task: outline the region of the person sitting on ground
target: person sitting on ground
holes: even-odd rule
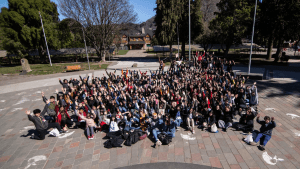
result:
[[[56,122],[58,122],[65,132],[66,131],[68,130],[68,125],[71,126],[73,125],[73,122],[69,115],[67,111],[68,110],[68,106],[64,107],[63,106],[58,109],[60,110],[57,110],[57,115]]]
[[[46,113],[47,111],[47,113],[51,119],[49,119],[50,122],[54,122],[56,118],[56,112],[55,110],[57,103],[55,100],[55,97],[54,96],[50,96],[50,100],[47,104],[48,99],[45,97],[44,92],[41,92],[42,98],[44,102],[48,105],[47,108]]]
[[[158,134],[161,133],[162,130],[163,120],[158,118],[158,117],[157,113],[153,113],[153,118],[151,122],[150,121],[153,136],[155,140],[156,145],[158,145],[159,146],[163,144],[161,142],[158,138]]]
[[[237,130],[240,130],[244,132],[245,133],[252,132],[253,130],[254,125],[253,122],[254,117],[255,119],[255,114],[253,114],[250,107],[247,110],[246,114],[243,114],[240,119],[239,122],[239,124],[237,124]]]
[[[94,130],[96,126],[95,123],[94,119],[96,118],[96,115],[92,109],[91,113],[88,113],[86,117],[82,116],[84,115],[78,114],[78,116],[83,120],[85,120],[86,124],[86,128],[88,140],[93,139],[94,139]]]
[[[186,122],[188,126],[187,125],[188,129],[193,133],[191,134],[195,134],[194,125],[195,125],[194,121],[195,113],[193,109],[194,108],[191,108],[187,116]]]
[[[265,116],[264,119],[264,121],[260,121],[260,114],[258,114],[257,117],[257,124],[258,122],[261,126],[260,131],[255,139],[251,144],[251,145],[256,146],[258,142],[263,136],[263,145],[258,146],[263,150],[265,150],[265,147],[268,141],[271,139],[273,127],[274,129],[276,126],[275,120],[274,117]]]
[[[211,127],[216,123],[216,119],[214,113],[213,115],[213,110],[210,110],[208,114],[206,116],[203,123],[202,132],[205,128],[206,129],[209,131],[211,131]]]
[[[258,103],[258,97],[256,83],[255,81],[254,84],[252,87],[252,91],[250,97],[249,104],[252,108],[252,106],[256,106]]]
[[[170,115],[166,115],[165,118],[165,119],[164,123],[162,127],[162,131],[164,132],[170,137],[174,138],[175,136],[176,128],[175,130],[175,125],[176,125],[174,121],[175,120],[170,119]]]
[[[64,131],[62,131],[60,125],[57,123],[48,123],[47,119],[46,121],[44,117],[44,116],[46,112],[44,108],[43,112],[42,113],[40,109],[36,109],[32,111],[34,115],[32,117],[30,110],[27,110],[26,113],[28,117],[29,120],[33,122],[36,128],[37,134],[32,135],[31,137],[32,139],[43,140],[45,139],[45,135],[47,134],[47,130],[51,128],[57,128],[60,133],[64,133]],[[45,103],[49,104],[50,102],[48,101]],[[47,104],[46,106],[48,106]]]
[[[65,88],[67,92],[70,92],[71,91],[69,85],[69,83],[67,79],[65,79],[64,78],[63,83],[59,77],[59,83],[63,86],[64,90]]]
[[[119,131],[118,123],[117,122],[116,115],[112,115],[110,122],[109,128],[109,132],[114,132]]]
[[[225,106],[224,118],[224,122],[223,120],[219,120],[218,123],[220,128],[222,128],[226,133],[227,131],[227,129],[232,126],[233,120],[232,122],[233,116],[232,111],[231,111],[229,106],[227,106],[226,108]]]
[[[76,127],[80,126],[79,127],[81,128],[85,126],[86,124],[85,120],[81,118],[78,114],[79,114],[84,117],[86,117],[87,113],[83,107],[80,107],[79,109],[79,113],[76,112],[78,112],[78,108],[76,105],[75,113],[78,117],[78,123],[77,121]],[[81,105],[82,104],[78,105],[81,106]]]

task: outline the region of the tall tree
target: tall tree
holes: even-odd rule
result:
[[[272,49],[274,45],[277,46],[277,50],[276,55],[280,58],[282,54],[284,41],[293,40],[299,40],[296,38],[300,32],[300,24],[299,26],[300,18],[300,2],[297,0],[291,0],[288,2],[284,0],[262,0],[264,1],[258,5],[261,10],[261,12],[257,19],[258,23],[257,30],[258,28],[258,36],[263,37],[266,41],[268,45],[267,59],[271,60],[272,54]]]
[[[210,28],[217,37],[217,38],[222,45],[222,46],[225,56],[227,55],[231,46],[235,44],[240,44],[241,42],[241,38],[244,37],[246,31],[251,20],[250,14],[252,7],[248,4],[247,0],[221,0],[217,5],[219,12],[215,12],[216,18],[211,21],[210,24]]]
[[[178,14],[180,14],[179,19],[179,32],[180,40],[182,44],[182,55],[185,59],[185,44],[188,43],[189,37],[189,0],[180,0],[181,12]],[[197,37],[202,34],[204,30],[202,21],[203,21],[201,10],[201,0],[192,0],[194,1],[190,1],[190,6],[191,12],[190,10],[191,18],[191,41],[197,40],[196,39]]]
[[[69,18],[73,19],[82,24],[86,38],[89,43],[96,51],[97,56],[101,57],[104,62],[105,60],[105,55],[107,52],[108,47],[112,44],[116,34],[121,30],[122,30],[127,23],[134,23],[137,17],[136,13],[133,11],[133,7],[129,4],[128,0],[65,0],[59,0],[61,14]]]
[[[166,44],[170,46],[170,61],[172,58],[172,46],[176,38],[177,33],[176,31],[177,23],[179,19],[180,6],[179,3],[181,1],[173,0],[156,0],[157,8],[155,8],[156,12],[156,15],[154,20],[156,24],[157,27],[155,31],[156,38],[161,45],[166,45]]]
[[[46,61],[46,47],[44,39],[39,15],[39,10],[43,18],[45,33],[47,37],[48,45],[50,49],[58,49],[62,46],[66,44],[71,42],[71,33],[64,35],[64,41],[61,41],[62,34],[59,29],[58,24],[59,21],[58,16],[57,8],[56,4],[47,0],[8,0],[9,8],[2,8],[0,16],[0,26],[4,33],[3,41],[3,45],[4,49],[11,53],[17,54],[21,56],[32,50],[38,49],[42,61]]]

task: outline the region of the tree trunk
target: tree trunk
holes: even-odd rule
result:
[[[274,42],[273,37],[272,35],[271,35],[268,42],[267,58],[269,60],[271,60],[272,56],[273,42]]]
[[[103,54],[101,60],[102,58],[102,62],[105,62],[105,58],[106,52],[104,49]]]
[[[46,58],[45,51],[43,47],[44,46],[40,46],[38,49],[38,51],[40,58],[40,62],[42,63],[46,63]]]
[[[208,44],[202,44],[202,45],[204,49],[205,54],[206,53],[208,48]]]
[[[181,51],[182,49],[181,54],[183,57],[185,62],[186,58],[185,53],[185,41],[182,41],[182,44]]]
[[[276,55],[280,61],[281,56],[282,58],[283,46],[283,41],[281,38],[278,43],[276,54]]]
[[[226,49],[224,51],[224,56],[226,57],[228,54],[229,50],[231,46],[232,45],[226,45]]]
[[[171,63],[172,61],[172,44],[170,44],[170,52],[169,59]]]

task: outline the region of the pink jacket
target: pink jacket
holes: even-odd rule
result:
[[[94,120],[96,117],[95,113],[93,111],[93,118],[89,118],[89,119],[79,114],[78,114],[82,120],[85,120],[86,122],[87,127],[96,127]]]

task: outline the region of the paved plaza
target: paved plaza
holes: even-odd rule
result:
[[[299,97],[300,75],[298,71],[287,70],[283,67],[281,72],[278,68],[273,69],[272,76],[267,80],[257,81],[259,100],[259,110],[262,116],[274,116],[278,126],[273,131],[272,139],[268,142],[265,152],[261,151],[255,146],[246,145],[241,139],[245,136],[239,131],[229,129],[226,133],[219,129],[219,133],[211,133],[197,129],[194,135],[182,128],[177,133],[170,146],[153,147],[154,143],[148,138],[144,139],[129,147],[107,149],[103,147],[105,133],[97,133],[94,140],[87,140],[82,129],[70,129],[69,132],[58,137],[47,137],[42,141],[29,139],[34,130],[33,123],[28,120],[25,111],[38,108],[42,109],[44,105],[41,95],[42,90],[48,99],[50,95],[54,95],[55,89],[60,89],[62,85],[58,84],[58,78],[78,78],[79,73],[83,76],[103,76],[104,71],[87,71],[34,77],[18,79],[7,77],[1,77],[0,90],[0,169],[15,169],[20,168],[24,169],[73,168],[131,168],[209,168],[270,168],[289,169],[300,168],[300,101]],[[122,61],[110,66],[108,71],[122,68],[131,67],[132,61]],[[158,68],[156,62],[150,63],[138,62],[138,69],[145,70]],[[252,70],[263,74],[268,69],[256,68]],[[243,69],[246,67],[234,65],[234,69]],[[260,125],[255,122],[255,129],[259,129]],[[161,165],[147,164],[148,163],[161,163]]]

